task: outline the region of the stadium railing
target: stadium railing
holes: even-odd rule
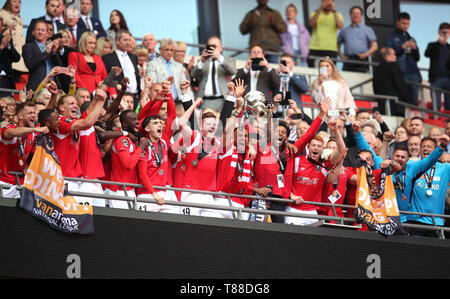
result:
[[[310,226],[321,226],[355,230],[361,228],[361,225],[357,225],[355,218],[341,217],[337,216],[336,208],[349,209],[355,209],[355,206],[318,202],[313,202],[305,201],[304,204],[311,204],[319,206],[330,206],[333,212],[333,216],[302,214],[258,209],[235,207],[231,206],[231,197],[241,198],[253,200],[264,200],[271,202],[295,203],[293,200],[268,197],[262,197],[251,195],[233,194],[221,192],[215,192],[178,188],[153,186],[157,190],[163,191],[188,192],[198,194],[204,194],[226,198],[230,201],[230,206],[213,205],[175,201],[166,201],[165,205],[170,205],[182,207],[204,208],[205,209],[229,211],[233,213],[233,219],[239,220],[241,213],[250,213],[268,215],[274,215],[314,219],[319,221]],[[439,232],[439,239],[445,239],[445,232],[450,233],[450,228],[437,225],[436,218],[450,219],[450,215],[441,215],[404,211],[400,211],[401,214],[410,215],[417,215],[431,217],[433,221],[433,225],[423,225],[406,223],[402,223],[402,227],[407,228],[415,228]],[[67,192],[71,196],[126,201],[132,203],[133,208],[138,203],[152,203],[156,205],[157,201],[153,199],[144,199],[128,196],[122,196],[82,192]],[[125,187],[140,188],[145,188],[143,185],[99,180],[92,180],[80,178],[69,178],[65,177],[64,180],[67,181],[104,184],[120,186],[126,189]],[[16,188],[20,193],[23,187],[20,183],[19,177],[25,174],[18,172],[8,172],[16,177],[18,183]],[[3,189],[10,189],[7,185],[0,184],[0,199],[3,199]],[[335,221],[336,224],[325,221]]]

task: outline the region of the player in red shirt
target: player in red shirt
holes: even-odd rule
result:
[[[71,96],[64,96],[59,99],[57,109],[60,114],[60,121],[57,133],[50,133],[55,146],[55,151],[58,157],[64,177],[75,178],[82,177],[83,173],[79,159],[80,151],[80,131],[87,130],[92,127],[99,117],[107,96],[104,90],[98,88],[95,92],[96,94],[91,104],[88,112],[86,118],[77,119],[78,103],[75,97]],[[81,192],[80,188],[81,182],[68,181],[68,191]],[[80,197],[73,197],[81,204],[92,204],[91,199]]]
[[[195,109],[199,107],[204,101],[199,97],[178,121],[182,136],[178,142],[178,147],[186,147],[186,169],[184,177],[183,188],[195,190],[211,191],[216,192],[217,188],[216,182],[217,162],[221,147],[221,143],[219,139],[215,137],[218,122],[218,118],[215,113],[206,111],[202,115],[199,131],[191,129],[188,124],[189,119]],[[215,203],[213,195],[200,194],[191,192],[183,192],[181,196],[181,202],[186,202],[206,204],[214,205]],[[221,215],[210,209],[200,208],[183,208],[182,212],[187,215],[221,217]]]
[[[163,132],[163,120],[156,115],[152,115],[145,118],[142,124],[141,131],[144,137],[149,138],[149,146],[144,151],[147,158],[147,174],[152,185],[155,186],[166,187],[168,180],[168,176],[172,173],[170,172],[171,164],[168,155],[168,146],[166,141],[162,138]],[[162,212],[176,214],[180,214],[180,207],[175,205],[159,205],[148,203],[138,203],[138,209],[146,211],[157,212]],[[139,188],[135,191],[139,199],[154,199],[151,193],[145,189]],[[178,201],[174,194],[162,190],[157,192],[159,196],[165,199],[165,202],[170,201]]]
[[[337,149],[333,151],[329,158],[325,160],[321,158],[324,147],[324,142],[321,137],[315,136],[308,145],[308,156],[301,156],[296,158],[292,183],[291,194],[291,198],[296,202],[289,204],[286,208],[286,212],[293,213],[317,215],[319,206],[311,203],[304,203],[304,201],[311,202],[321,202],[322,198],[323,187],[325,183],[335,183],[340,174],[341,169],[334,169],[342,159],[345,146],[343,139],[338,130],[336,121],[329,121],[328,126],[333,135],[336,139],[337,145]],[[313,218],[305,218],[286,216],[285,220],[287,224],[308,225],[319,221]]]
[[[327,113],[330,102],[327,100],[320,103],[320,112],[318,116],[313,122],[307,132],[294,143],[295,153],[289,151],[288,146],[289,127],[286,122],[280,121],[275,129],[272,137],[272,141],[268,140],[267,145],[264,145],[260,136],[258,154],[256,159],[254,168],[255,178],[255,186],[260,187],[272,186],[273,190],[269,197],[285,198],[289,198],[292,182],[292,177],[294,166],[294,158],[302,152],[306,146],[318,131]],[[286,203],[273,201],[269,205],[269,210],[284,211],[286,207]],[[284,216],[271,215],[272,222],[281,223],[285,222]]]
[[[328,183],[324,185],[322,197],[322,202],[330,204],[342,205],[346,196],[347,191],[348,183],[353,173],[353,169],[350,167],[345,167],[344,168],[342,164],[342,169],[336,183]],[[318,213],[321,215],[331,216],[344,217],[344,214],[341,207],[335,207],[333,212],[332,206],[320,206]],[[326,148],[332,152],[337,149],[336,139],[332,138],[327,142]],[[336,223],[333,220],[332,223]]]
[[[20,198],[20,193],[16,190],[17,180],[15,175],[8,174],[8,171],[17,172],[25,172],[32,157],[34,142],[38,133],[48,133],[48,127],[35,127],[36,117],[35,104],[27,102],[19,105],[16,109],[16,114],[18,121],[17,126],[13,124],[8,124],[7,126],[0,129],[0,184],[11,187],[8,189],[3,189],[3,196],[6,198]],[[23,185],[23,177],[19,176],[19,182]]]
[[[150,145],[150,141],[146,138],[139,139],[139,145],[135,143],[127,136],[117,137],[113,142],[111,156],[111,171],[110,180],[114,182],[119,182],[135,184],[142,183],[145,187],[147,194],[152,194],[153,198],[157,200],[160,205],[164,204],[164,198],[157,194],[153,188],[148,177],[147,170],[147,162],[148,158],[145,151]],[[126,110],[121,113],[120,118],[122,130],[133,133],[136,136],[138,136],[139,123],[138,118],[135,112],[131,110]],[[121,196],[136,197],[135,188],[127,186],[125,191],[122,186],[114,185],[110,185],[104,192],[108,194]],[[108,200],[107,206],[114,208],[127,209],[132,208],[132,203],[128,201],[112,200]]]

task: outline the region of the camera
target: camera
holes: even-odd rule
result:
[[[58,33],[53,35],[49,38],[48,42],[49,40],[50,42],[63,37],[61,33]]]
[[[251,69],[254,71],[259,71],[263,70],[263,66],[262,68],[259,64],[263,61],[263,58],[253,58],[251,59],[252,63]]]

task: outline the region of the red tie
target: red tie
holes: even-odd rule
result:
[[[74,29],[74,27],[71,27],[72,39],[73,48],[77,48],[76,39]]]

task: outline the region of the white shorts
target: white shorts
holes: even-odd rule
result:
[[[0,185],[3,185],[9,187],[9,189],[2,189],[3,193],[3,198],[7,198],[16,199],[21,198],[20,192],[16,189],[17,187],[18,186],[14,185],[0,181]]]
[[[182,192],[181,197],[181,202],[203,204],[214,205],[215,203],[214,199],[212,195],[200,194],[193,193],[189,192]],[[198,216],[215,217],[221,217],[216,212],[210,209],[202,208],[191,207],[187,207],[181,206],[181,214],[186,215]]]
[[[215,210],[214,213],[220,217],[218,218],[233,219],[243,220],[247,221],[249,217],[249,213],[243,212],[240,213],[232,211],[224,210]],[[245,208],[245,206],[239,203],[237,203],[226,197],[215,196],[214,199],[216,205],[240,208]]]
[[[304,226],[312,224],[319,221],[318,219],[310,218],[304,218],[288,216],[285,216],[285,223],[288,224],[300,225]],[[287,206],[285,210],[285,212],[302,214],[313,215],[318,215],[318,214],[316,210],[308,211],[298,210],[289,206]]]
[[[156,204],[151,203],[147,203],[139,202],[137,204],[136,210],[152,212],[157,212],[175,214],[180,214],[180,206],[166,204],[161,206]],[[166,203],[170,201],[174,201],[178,202],[178,201],[174,192],[172,191],[160,191],[156,193],[164,198]],[[137,196],[138,200],[141,199],[153,199],[153,196],[150,194],[142,194]]]
[[[118,209],[133,209],[134,203],[130,201],[118,200],[112,200],[108,199],[107,201],[106,199],[106,207]],[[126,196],[124,191],[122,190],[113,191],[109,189],[107,189],[103,192],[108,195],[122,196]],[[127,190],[127,196],[131,198],[136,197],[135,191],[134,189],[132,190]]]
[[[79,185],[79,192],[89,193],[100,194],[104,194],[103,188],[102,188],[101,184],[97,183],[85,182],[81,182]],[[96,207],[105,207],[106,205],[106,201],[105,199],[82,197],[85,203]]]

